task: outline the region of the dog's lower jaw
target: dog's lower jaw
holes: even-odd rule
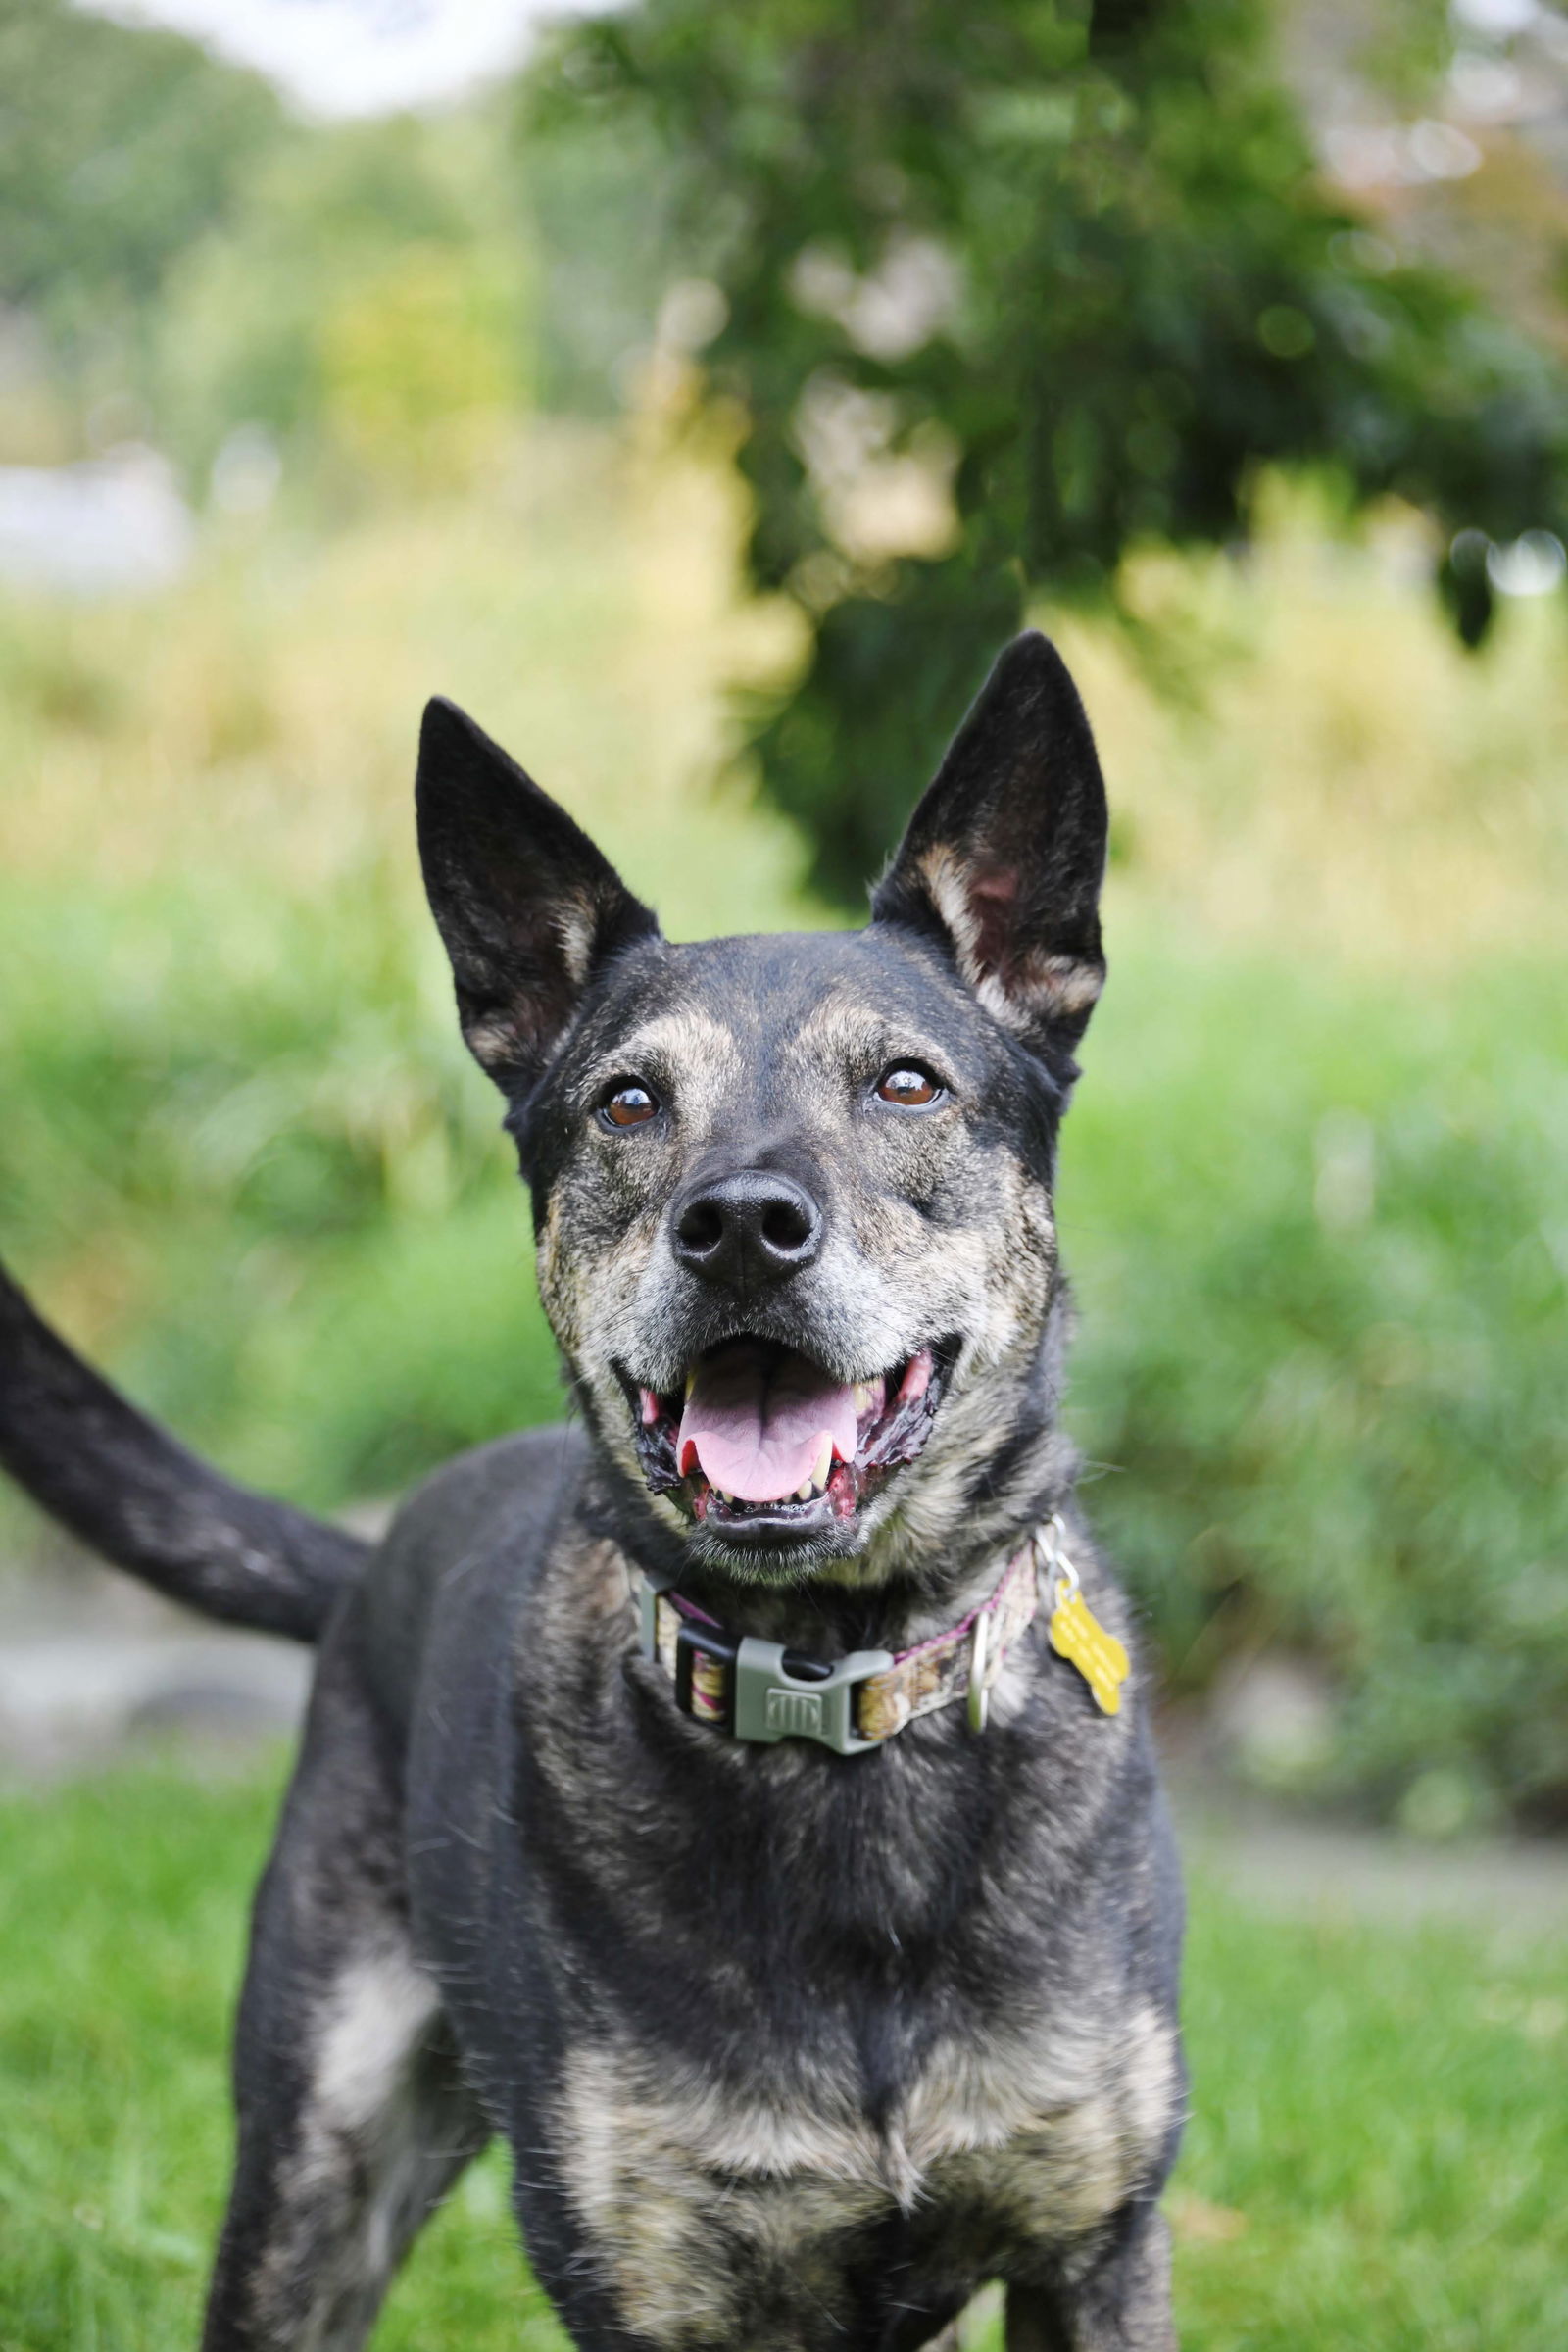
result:
[[[734,1586],[778,1590],[799,1590],[826,1583],[857,1589],[882,1584],[886,1577],[877,1562],[875,1541],[878,1517],[896,1507],[894,1498],[885,1494],[872,1500],[868,1515],[848,1523],[827,1521],[779,1544],[736,1540],[727,1531],[709,1523],[681,1520],[687,1555],[695,1571],[717,1577]]]
[[[868,1606],[875,1612],[875,1644],[899,1647],[954,1621],[997,1576],[1023,1539],[1069,1499],[1078,1468],[1078,1452],[1062,1430],[1051,1424],[1030,1433],[1027,1474],[977,1508],[967,1497],[964,1463],[929,1455],[910,1471],[906,1485],[884,1488],[850,1535],[777,1550],[729,1545],[716,1530],[694,1525],[666,1495],[650,1495],[619,1446],[607,1488],[608,1516],[629,1574],[639,1567],[659,1574],[738,1631],[779,1640],[816,1655],[863,1645],[872,1637],[858,1613]]]
[[[886,1510],[885,1492],[923,1454],[950,1389],[964,1342],[956,1335],[925,1343],[876,1377],[849,1383],[793,1400],[795,1452],[815,1409],[822,1415],[820,1453],[795,1493],[739,1485],[733,1493],[717,1482],[734,1456],[735,1433],[724,1436],[725,1399],[699,1435],[692,1427],[694,1393],[716,1361],[731,1365],[757,1348],[743,1338],[709,1348],[687,1368],[683,1392],[662,1393],[616,1362],[611,1367],[627,1403],[638,1469],[651,1496],[667,1499],[687,1527],[693,1555],[743,1575],[759,1567],[765,1581],[858,1555]],[[773,1373],[760,1369],[751,1404],[756,1416],[757,1456],[739,1474],[777,1478],[779,1462],[763,1458],[761,1432],[770,1415],[763,1401],[781,1363],[813,1378],[812,1359],[774,1342],[762,1342],[776,1359]],[[837,1416],[848,1409],[852,1386],[856,1409],[847,1427]]]

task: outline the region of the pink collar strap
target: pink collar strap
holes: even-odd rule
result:
[[[964,1698],[972,1728],[984,1729],[990,1693],[1009,1651],[1040,1610],[1046,1574],[1059,1557],[1059,1520],[1034,1533],[1009,1561],[992,1594],[954,1627],[901,1653],[861,1650],[830,1665],[754,1637],[737,1638],[682,1595],[635,1578],[643,1652],[670,1675],[681,1711],[745,1741],[768,1743],[796,1736],[816,1740],[840,1754],[865,1752],[892,1738],[917,1717]]]

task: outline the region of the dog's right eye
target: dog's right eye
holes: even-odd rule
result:
[[[649,1089],[635,1081],[619,1082],[601,1103],[599,1115],[604,1123],[618,1129],[646,1122],[657,1114],[660,1104]]]

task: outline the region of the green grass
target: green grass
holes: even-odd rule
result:
[[[220,2217],[230,2151],[226,2041],[243,1957],[247,1908],[277,1806],[276,1779],[199,1786],[173,1774],[143,1768],[43,1794],[0,1799],[0,2352],[160,2352],[195,2341],[210,2252]],[[376,2344],[405,2352],[444,2343],[542,2352],[564,2341],[517,2260],[502,2165],[494,2153],[468,2175],[422,2243],[380,2328]]]
[[[1170,2203],[1178,2238],[1178,2305],[1186,2352],[1293,2352],[1327,2343],[1392,2352],[1554,2352],[1568,2337],[1568,2104],[1560,2094],[1568,2034],[1568,1976],[1560,1952],[1506,1943],[1481,1923],[1472,1934],[1266,1921],[1198,1887],[1185,2002],[1194,2075],[1193,2123]],[[145,1765],[49,1792],[0,1798],[0,2352],[159,2352],[192,2340],[228,2155],[224,2035],[242,1951],[245,1907],[276,1803],[277,1778],[203,1785]],[[493,2155],[471,2174],[415,2253],[375,2339],[388,2352],[461,2343],[466,2352],[541,2352],[563,2340],[514,2249],[501,2161]]]

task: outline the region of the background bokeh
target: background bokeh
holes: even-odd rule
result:
[[[1065,1136],[1059,1212],[1083,1311],[1070,1404],[1093,1512],[1136,1590],[1178,1765],[1270,1801],[1241,1905],[1200,1867],[1190,2002],[1196,2119],[1174,2204],[1186,2342],[1544,2352],[1566,2340],[1562,1953],[1529,1941],[1549,1864],[1476,1841],[1568,1823],[1568,997],[1563,907],[1568,892],[1568,19],[1540,0],[650,0],[548,22],[519,0],[0,0],[0,1251],[73,1340],[183,1437],[238,1473],[325,1508],[374,1511],[455,1448],[557,1410],[557,1375],[497,1100],[462,1052],[413,854],[412,757],[423,698],[455,695],[588,825],[676,935],[855,920],[860,893],[1000,642],[1027,615],[1062,640],[1100,733],[1114,808],[1106,992]],[[189,2334],[224,2163],[220,2038],[276,1769],[202,1786],[118,1757],[110,1774],[0,1794],[0,2352],[147,2352]],[[442,2216],[378,2341],[558,2342],[538,2298],[519,2305],[494,2164]],[[54,1613],[0,1689],[0,1715],[122,1656],[128,1620],[73,1648],[92,1600],[18,1498],[0,1494],[0,1647],[44,1588]],[[1403,1841],[1317,1846],[1361,1918],[1279,1924],[1256,1907],[1298,1829],[1385,1824]],[[1434,1938],[1386,1926],[1377,1890],[1426,1906],[1446,1839],[1466,1926]]]
[[[666,0],[548,30],[522,71],[427,111],[313,120],[258,76],[172,33],[13,0],[0,26],[0,436],[1,1209],[7,1252],[72,1335],[158,1412],[243,1473],[330,1506],[389,1495],[455,1447],[554,1408],[555,1365],[531,1294],[526,1224],[487,1091],[458,1049],[411,852],[409,758],[423,695],[456,694],[590,824],[677,933],[844,919],[1001,638],[1026,611],[1064,639],[1101,733],[1117,814],[1108,930],[1114,974],[1066,1138],[1061,1216],[1085,1309],[1073,1399],[1101,1521],[1135,1581],[1175,1699],[1201,1701],[1234,1769],[1433,1830],[1561,1818],[1568,1796],[1563,1365],[1568,693],[1561,571],[1568,33],[1539,9],[1395,10],[1357,31],[1331,7],[998,8],[966,29],[917,8],[899,40],[836,7],[782,0],[731,23]]]

